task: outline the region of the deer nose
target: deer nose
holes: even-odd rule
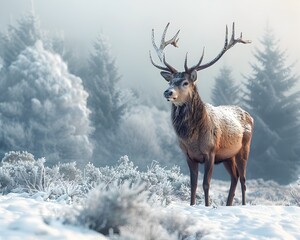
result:
[[[167,98],[171,96],[172,96],[173,92],[174,91],[172,91],[168,89],[169,90],[167,90],[164,92],[164,96]]]

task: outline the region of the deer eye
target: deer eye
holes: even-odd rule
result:
[[[182,86],[185,86],[183,87],[188,86],[189,82],[188,84],[188,81],[184,81],[186,82],[183,82]]]

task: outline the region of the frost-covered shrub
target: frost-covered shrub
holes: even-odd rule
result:
[[[121,227],[129,223],[131,219],[136,217],[143,218],[145,205],[147,198],[147,196],[142,185],[131,185],[130,183],[126,182],[120,185],[116,182],[109,185],[101,184],[89,193],[82,207],[77,209],[76,218],[77,222],[103,234],[108,235],[111,230],[114,233],[119,233]]]
[[[99,182],[103,182],[107,184],[116,181],[120,184],[126,181],[133,183],[144,183],[147,189],[150,193],[154,201],[159,201],[168,204],[172,199],[177,198],[184,200],[189,199],[189,183],[189,178],[180,172],[180,168],[175,166],[170,169],[160,166],[157,162],[153,161],[146,171],[139,171],[137,166],[135,166],[133,162],[129,160],[128,156],[122,156],[119,161],[117,165],[113,166],[108,166],[103,168],[99,168],[100,172],[99,177]]]
[[[184,200],[189,199],[189,181],[188,177],[180,173],[180,168],[175,166],[170,169],[165,168],[160,166],[157,162],[153,162],[150,166],[147,171],[141,173],[141,180],[146,183],[150,192],[158,197],[162,201],[166,203],[170,202],[174,198],[178,198]]]
[[[26,161],[35,161],[33,154],[29,153],[26,151],[9,151],[11,152],[5,153],[5,154],[3,158],[2,157],[2,162],[8,162],[13,163],[11,162]]]
[[[63,178],[63,179],[67,180],[72,181],[77,179],[78,180],[82,178],[81,174],[82,174],[81,170],[76,167],[76,162],[73,162],[69,163],[64,163],[58,164],[59,173]]]
[[[120,235],[116,235],[110,236],[111,240],[174,240],[197,240],[201,239],[205,234],[206,230],[203,230],[204,227],[195,226],[196,221],[193,216],[187,216],[182,212],[174,212],[170,211],[158,206],[154,207],[148,206],[144,211],[149,213],[144,218],[140,218],[136,217],[136,221],[132,222],[125,226],[121,227]]]
[[[290,188],[286,186],[278,184],[277,182],[273,181],[266,181],[262,179],[258,179],[254,180],[248,180],[246,184],[247,184],[247,202],[251,203],[253,205],[259,205],[263,204],[270,205],[290,205]],[[237,205],[241,199],[241,194],[240,192],[240,197],[238,198]],[[226,184],[229,186],[229,183]]]
[[[293,185],[295,186],[292,186],[291,193],[292,198],[296,205],[300,207],[300,176],[296,184]]]
[[[199,226],[193,226],[195,221],[192,216],[187,217],[181,212],[171,213],[158,205],[153,206],[148,192],[145,188],[145,184],[134,184],[125,181],[124,183],[115,182],[109,185],[105,185],[101,184],[90,192],[85,200],[72,212],[70,212],[65,223],[82,225],[99,232],[105,235],[109,235],[109,239],[122,240],[128,239],[133,240],[146,240],[150,239],[161,240],[166,239],[171,240],[200,239],[203,235],[203,231],[199,230]]]
[[[204,234],[204,230],[199,230],[199,226],[194,226],[195,222],[195,221],[194,217],[176,213],[177,212],[167,212],[162,216],[164,217],[160,217],[160,224],[171,234],[175,234],[178,240],[190,239],[194,239],[197,240],[202,238]]]
[[[9,173],[8,173],[2,169],[0,169],[0,191],[3,193],[9,192],[12,187],[13,185],[14,187],[14,181],[12,177],[10,177]]]
[[[148,167],[147,171],[139,171],[137,166],[126,156],[120,158],[117,165],[98,168],[89,162],[82,170],[77,167],[75,162],[69,163],[60,163],[52,167],[45,166],[45,159],[34,160],[33,155],[29,153],[24,154],[32,157],[34,161],[4,161],[0,167],[0,189],[2,192],[19,191],[25,191],[31,194],[41,191],[44,192],[44,199],[56,199],[61,198],[74,200],[76,198],[83,198],[92,189],[99,184],[103,184],[109,187],[112,183],[121,185],[125,182],[132,184],[144,183],[146,189],[150,194],[153,202],[169,204],[171,200],[178,199],[185,200],[189,200],[189,181],[188,177],[183,175],[178,167],[174,167],[170,169],[162,167],[155,161]],[[15,155],[11,153],[6,155],[6,158],[11,155]]]
[[[118,161],[118,165],[99,168],[100,172],[99,177],[99,182],[102,182],[108,185],[113,182],[117,182],[121,184],[126,181],[132,183],[144,183],[147,189],[150,193],[152,197],[153,201],[159,201],[168,204],[172,199],[177,198],[184,200],[189,199],[189,178],[180,173],[180,167],[174,167],[170,169],[165,168],[160,166],[157,162],[153,162],[146,171],[139,171],[137,166],[135,166],[133,162],[129,160],[128,156],[124,156]]]
[[[42,159],[38,159],[35,161],[26,161],[8,162],[4,162],[2,166],[1,167],[1,171],[7,174],[9,177],[13,179],[13,186],[10,187],[13,188],[18,188],[22,190],[31,191],[33,190],[38,191],[43,191],[45,184],[45,169],[44,165],[45,159],[41,158]]]
[[[119,161],[117,165],[113,166],[108,166],[100,168],[101,176],[100,182],[101,181],[107,184],[117,181],[120,184],[124,182],[125,181],[135,182],[140,181],[140,173],[137,166],[135,166],[133,162],[129,160],[128,156],[122,156]]]
[[[168,171],[167,171],[158,164],[155,162],[153,162],[146,172],[141,172],[141,177],[142,181],[146,183],[147,185],[148,190],[151,192],[153,197],[158,199],[162,201],[163,202],[168,203],[171,201],[173,189],[173,183],[169,181],[168,176]]]
[[[102,174],[99,168],[95,167],[92,163],[89,163],[84,167],[83,172],[83,180],[87,185],[96,186],[93,184],[98,184],[100,183],[100,179],[104,179],[103,178]]]
[[[81,170],[77,169],[75,163],[63,164],[59,164],[51,168],[46,166],[45,165],[45,159],[41,158],[33,161],[4,161],[0,167],[0,190],[2,193],[17,192],[26,192],[32,195],[39,193],[45,199],[51,199],[64,200],[69,202],[73,201],[77,198],[82,198],[86,193],[83,183]],[[27,155],[32,156],[32,155],[27,153]]]

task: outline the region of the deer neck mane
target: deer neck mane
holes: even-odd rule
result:
[[[208,123],[208,115],[204,103],[201,99],[195,85],[195,90],[191,96],[189,97],[188,101],[180,106],[176,106],[175,104],[172,104],[172,123],[178,137],[182,139],[191,139],[198,138],[201,133],[201,131],[205,131],[206,127]]]

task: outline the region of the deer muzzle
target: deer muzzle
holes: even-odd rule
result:
[[[175,100],[177,98],[175,90],[170,88],[171,89],[167,89],[164,93],[164,97],[169,101]]]

